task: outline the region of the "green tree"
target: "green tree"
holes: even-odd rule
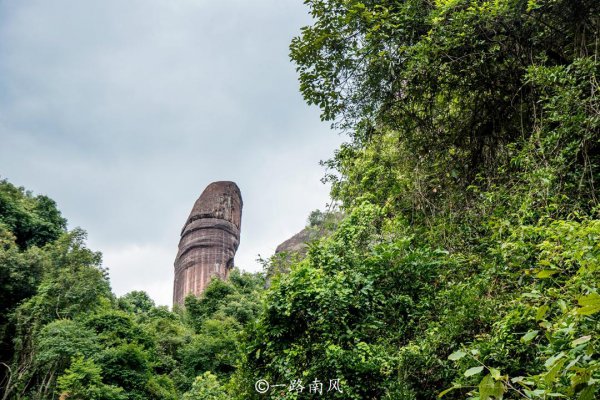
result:
[[[213,374],[209,372],[207,372],[197,377],[194,381],[191,390],[185,393],[183,397],[184,400],[225,400],[229,398],[219,382],[217,377]]]
[[[125,310],[136,314],[140,314],[147,313],[154,309],[155,305],[154,301],[150,298],[146,292],[140,291],[133,291],[119,298],[119,306]]]
[[[69,399],[76,400],[124,400],[127,398],[122,389],[114,386],[107,385],[102,382],[101,369],[91,360],[80,356],[74,358],[70,366],[58,380],[58,385],[61,392],[61,400],[65,400]]]
[[[577,171],[580,183],[570,195],[593,197],[595,179],[582,166],[598,165],[597,144],[589,135],[598,131],[595,107],[596,43],[598,32],[598,3],[592,0],[572,1],[421,1],[373,1],[307,0],[313,20],[291,44],[291,56],[299,71],[301,90],[308,103],[320,105],[324,119],[341,122],[353,141],[342,147],[326,165],[333,170],[327,177],[334,183],[332,195],[348,206],[365,194],[382,205],[398,205],[415,213],[438,214],[442,204],[455,206],[453,212],[460,213],[474,200],[465,189],[484,173],[478,184],[488,184],[511,175],[497,172],[515,170],[511,152],[526,145],[528,137],[537,140],[536,129],[540,124],[554,131],[555,144],[571,152],[569,168]],[[586,123],[583,130],[571,124],[568,132],[559,135],[545,108],[540,106],[544,90],[530,77],[533,70],[541,72],[574,108],[553,114]],[[551,78],[558,71],[564,71],[573,80],[580,75],[578,89],[564,91],[566,82]],[[565,141],[570,135],[578,136],[576,142]],[[575,65],[588,65],[586,72]],[[578,135],[587,131],[587,140]]]
[[[56,375],[64,366],[64,360],[47,358],[44,365],[36,362],[36,346],[40,343],[50,343],[48,333],[54,328],[66,334],[71,331],[69,323],[52,325],[44,330],[47,325],[57,320],[75,319],[104,306],[112,297],[106,275],[100,264],[100,254],[91,251],[84,245],[85,233],[79,229],[64,234],[55,241],[46,245],[41,253],[43,269],[42,278],[36,290],[36,294],[24,300],[15,310],[11,317],[11,323],[14,327],[13,341],[13,356],[9,366],[5,389],[6,395],[23,396],[31,390],[39,396],[46,396],[55,391]],[[57,357],[65,357],[59,352],[54,353]]]
[[[0,223],[6,226],[15,236],[16,242],[21,249],[32,246],[40,247],[55,240],[66,231],[66,221],[58,210],[54,201],[43,195],[34,196],[23,188],[18,188],[5,180],[0,180]]]
[[[104,381],[115,386],[122,387],[127,394],[127,399],[132,400],[142,400],[147,398],[146,389],[148,382],[151,377],[151,366],[149,362],[148,355],[140,345],[133,343],[125,343],[106,348],[97,358],[97,364],[101,367],[104,372]]]

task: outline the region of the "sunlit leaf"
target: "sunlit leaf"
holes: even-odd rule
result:
[[[464,372],[464,376],[467,377],[469,377],[478,374],[482,372],[484,368],[483,366],[477,366],[479,367],[474,367],[470,368]]]
[[[458,360],[464,357],[466,354],[465,352],[461,350],[458,350],[448,356],[448,359],[454,361]]]
[[[541,270],[537,275],[536,274],[537,278],[543,279],[548,278],[558,273],[560,271],[554,270]]]
[[[521,338],[521,341],[525,343],[529,343],[530,342],[538,335],[539,331],[537,330],[532,330],[534,331],[530,331]]]
[[[591,339],[591,335],[586,335],[588,336],[583,336],[577,339],[572,341],[571,344],[572,347],[575,347],[581,344],[583,344],[589,342]]]

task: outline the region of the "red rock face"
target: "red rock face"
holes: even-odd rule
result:
[[[206,188],[196,202],[182,230],[178,253],[175,260],[175,274],[173,300],[173,304],[183,305],[185,297],[190,294],[199,295],[204,289],[212,276],[216,276],[222,279],[227,279],[230,270],[234,264],[234,257],[239,244],[242,209],[243,204],[239,187],[233,182],[222,181],[212,183]]]

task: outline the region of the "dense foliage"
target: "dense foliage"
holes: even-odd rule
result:
[[[291,58],[297,63],[301,90],[308,103],[320,106],[323,119],[346,131],[350,138],[325,165],[329,169],[326,179],[333,184],[332,197],[339,202],[348,217],[331,236],[313,245],[306,259],[292,266],[290,274],[275,280],[265,299],[265,310],[250,330],[245,363],[240,373],[242,398],[259,398],[249,383],[261,378],[271,382],[304,382],[305,391],[271,392],[272,398],[310,398],[309,381],[340,379],[344,392],[326,393],[331,398],[357,399],[374,398],[404,399],[461,398],[486,399],[515,398],[545,399],[552,397],[594,399],[599,394],[600,228],[597,182],[600,178],[600,107],[598,96],[600,5],[597,1],[535,0],[525,1],[421,0],[389,1],[306,0],[314,20],[291,44]]]
[[[85,248],[83,231],[65,231],[65,222],[50,199],[34,196],[3,181],[0,187],[0,260],[3,399],[266,399],[336,398],[343,399],[537,399],[562,398],[588,400],[600,397],[600,191],[600,106],[598,99],[600,4],[597,0],[403,0],[399,1],[305,0],[314,21],[291,43],[291,56],[299,71],[300,89],[308,103],[320,106],[323,118],[348,133],[349,139],[325,165],[333,199],[342,209],[329,224],[327,213],[312,213],[308,225],[320,231],[305,257],[286,258],[285,269],[266,259],[271,285],[265,291],[263,277],[234,271],[228,282],[213,280],[202,296],[186,298],[185,309],[166,310],[139,291],[117,298],[112,294],[99,255]]]
[[[232,271],[229,282],[213,281],[201,298],[187,298],[187,309],[171,312],[165,307],[159,307],[143,292],[132,292],[117,299],[111,292],[107,272],[101,265],[101,255],[86,248],[84,232],[79,229],[67,232],[65,228],[66,223],[51,200],[42,196],[33,196],[3,180],[0,185],[2,212],[0,216],[0,282],[2,286],[1,331],[1,399],[109,399],[114,400],[141,399],[211,399],[205,393],[218,387],[221,398],[225,394],[217,379],[226,379],[234,369],[235,361],[240,358],[239,336],[242,329],[257,314],[264,280],[261,276]]]

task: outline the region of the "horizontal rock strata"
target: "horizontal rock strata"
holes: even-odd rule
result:
[[[173,298],[173,303],[182,305],[186,296],[190,294],[198,295],[202,292],[212,277],[216,276],[222,279],[227,279],[229,272],[234,264],[234,257],[239,245],[242,210],[243,204],[239,187],[233,182],[222,181],[212,183],[206,188],[196,202],[181,232],[178,253],[175,260],[175,274]]]

